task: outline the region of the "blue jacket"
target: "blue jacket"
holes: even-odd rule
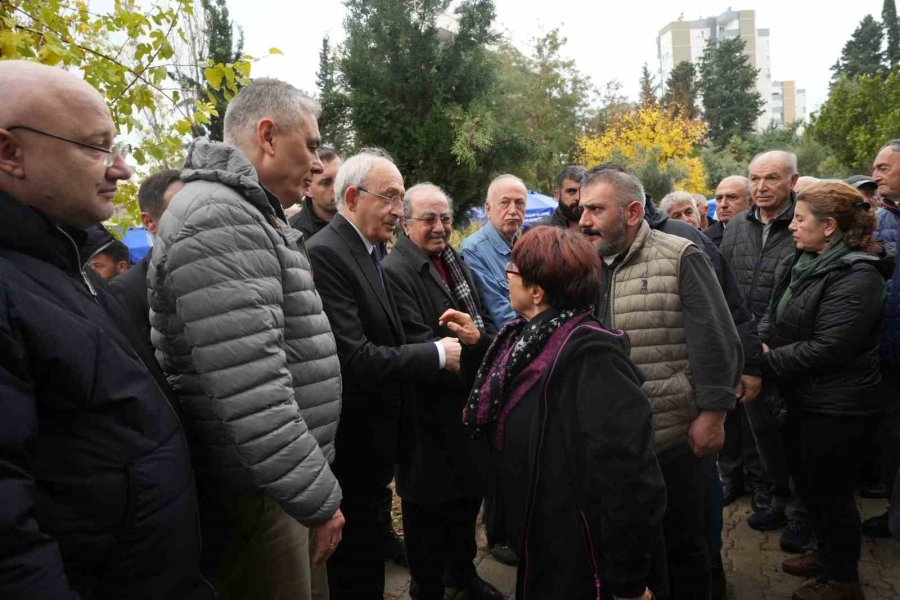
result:
[[[900,365],[900,260],[898,260],[891,277],[887,278],[886,289],[886,297],[881,339],[881,361],[891,365]],[[892,207],[887,204],[877,212],[878,223],[877,234],[878,239],[882,241],[886,247],[892,247],[900,253],[900,208]]]
[[[511,256],[511,247],[488,221],[482,228],[464,240],[461,245],[461,255],[471,270],[483,302],[495,327],[499,330],[502,325],[517,316],[510,305],[508,284],[504,269]]]

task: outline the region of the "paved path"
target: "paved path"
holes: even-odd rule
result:
[[[764,533],[755,531],[747,526],[746,518],[750,511],[749,498],[744,498],[725,509],[725,548],[723,552],[730,600],[788,600],[801,579],[783,573],[780,568],[781,561],[787,556],[778,547],[779,532]],[[867,600],[900,600],[900,542],[890,539],[872,539],[864,538],[860,568],[865,593]],[[479,531],[479,552],[476,562],[478,572],[511,599],[514,595],[515,569],[496,562],[487,553],[483,533]],[[386,567],[386,581],[385,600],[408,600],[409,577],[406,569],[388,563]],[[859,500],[863,519],[883,512],[885,504],[884,500]],[[466,597],[461,594],[454,600],[462,600]]]

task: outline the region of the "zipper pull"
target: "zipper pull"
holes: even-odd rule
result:
[[[80,272],[82,276],[84,282],[88,289],[95,299],[97,299],[98,295],[95,289],[85,272],[82,270]]]

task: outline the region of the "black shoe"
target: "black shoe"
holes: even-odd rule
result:
[[[743,486],[739,483],[732,483],[724,481],[722,483],[723,503],[723,507],[730,505],[744,494]]]
[[[408,567],[405,545],[402,538],[392,531],[391,533],[386,535],[383,542],[383,557],[385,561],[391,561],[399,566]]]
[[[757,488],[752,492],[751,505],[752,511],[755,513],[760,513],[767,509],[771,503],[771,495],[762,488]]]
[[[892,537],[889,528],[889,513],[887,512],[880,515],[866,519],[862,523],[861,528],[862,534],[868,537],[883,538],[887,538]]]
[[[875,483],[860,485],[859,492],[860,497],[870,499],[885,499],[889,497],[888,491],[882,481]]]
[[[496,544],[491,547],[490,553],[494,559],[503,564],[510,566],[515,566],[519,563],[519,558],[510,546],[502,544]]]
[[[711,600],[725,600],[727,596],[727,591],[726,580],[722,560],[721,553],[714,553],[711,557],[710,580],[711,584],[710,597]]]
[[[805,552],[809,547],[812,541],[813,533],[811,527],[807,522],[796,519],[789,519],[787,525],[781,533],[780,540],[780,547],[784,552],[797,554]]]
[[[749,526],[754,529],[760,531],[765,531],[776,530],[784,526],[787,522],[787,518],[783,509],[773,506],[769,506],[763,511],[751,514],[747,521]]]
[[[492,585],[483,579],[476,575],[469,581],[468,585],[464,588],[470,600],[504,600],[503,594]]]

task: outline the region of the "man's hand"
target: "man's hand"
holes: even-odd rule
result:
[[[762,381],[761,377],[750,375],[742,375],[736,392],[738,398],[742,403],[747,404],[753,402],[758,396],[761,390],[762,385]]]
[[[450,337],[445,337],[438,341],[443,346],[445,353],[445,369],[452,373],[458,373],[460,369],[460,364],[461,346],[458,339]]]
[[[702,457],[716,452],[724,446],[725,436],[724,429],[725,411],[702,410],[698,416],[692,423],[689,430],[689,445],[695,456]]]
[[[459,338],[462,343],[470,346],[479,343],[481,336],[481,332],[470,315],[466,313],[452,309],[448,309],[439,317],[439,324],[446,327]]]
[[[342,538],[342,529],[345,523],[345,519],[339,508],[332,517],[326,522],[311,529],[311,533],[316,536],[316,549],[312,561],[313,566],[321,568],[336,549]]]

